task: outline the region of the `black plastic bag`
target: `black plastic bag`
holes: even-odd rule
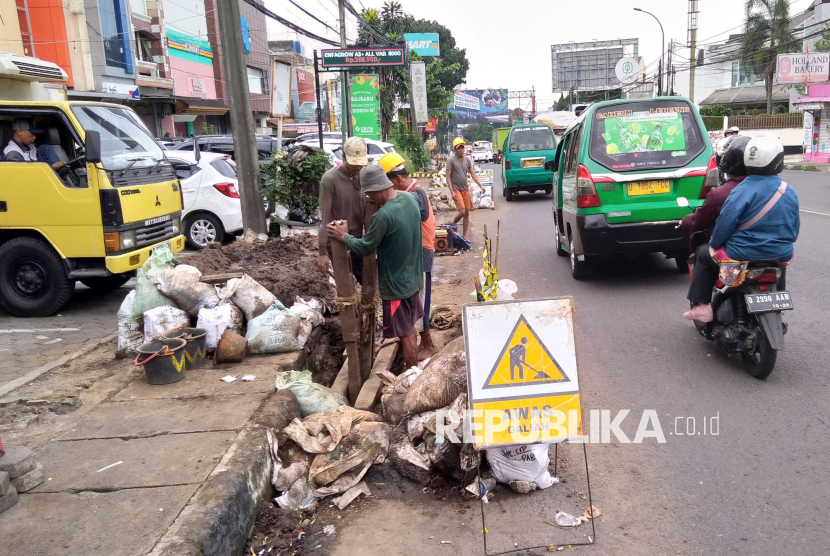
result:
[[[288,221],[301,222],[306,223],[309,219],[309,214],[303,207],[297,206],[290,209],[288,213]]]

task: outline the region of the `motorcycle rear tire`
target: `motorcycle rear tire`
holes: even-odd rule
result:
[[[756,346],[756,351],[753,353],[741,353],[741,355],[746,372],[751,376],[757,379],[762,380],[766,379],[773,371],[777,357],[777,351],[772,348],[763,330],[759,327],[757,330],[758,338]]]

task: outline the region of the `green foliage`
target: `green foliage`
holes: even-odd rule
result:
[[[744,32],[741,39],[741,71],[746,75],[753,73],[763,75],[767,93],[767,113],[772,113],[772,85],[779,52],[797,52],[801,50],[800,41],[796,40],[790,27],[790,0],[745,0],[745,15]]]
[[[825,30],[822,34],[820,39],[816,41],[814,50],[824,52],[830,51],[830,24],[826,24],[824,27]]]
[[[290,154],[284,151],[275,154],[269,163],[261,166],[262,191],[265,198],[269,200],[290,208],[298,206],[303,208],[311,214],[315,213],[319,205],[319,183],[322,176],[331,166],[330,160],[326,152],[321,149],[315,149],[314,154],[307,154],[301,151],[295,150]]]
[[[207,123],[203,123],[202,126],[202,134],[207,135],[215,135],[217,132],[217,128],[215,125]]]
[[[801,168],[803,171],[818,172],[820,171],[818,167],[815,165],[806,165]]]
[[[494,127],[489,124],[481,124],[478,123],[465,126],[462,130],[462,135],[467,142],[482,141],[488,141],[492,139]]]
[[[732,115],[732,110],[726,106],[720,105],[716,105],[712,106],[707,106],[700,108],[700,114],[703,116],[728,116]]]
[[[560,95],[560,99],[558,99],[554,106],[554,110],[558,111],[562,111],[567,110],[570,103],[570,96],[566,96],[562,92]]]
[[[723,129],[723,116],[705,115],[701,115],[705,128],[709,131],[719,131]]]
[[[430,160],[429,154],[426,150],[419,134],[411,131],[403,121],[399,120],[393,124],[390,130],[390,139],[395,145],[395,150],[405,159],[407,170],[411,172],[421,171],[425,169],[429,166]]]
[[[773,114],[784,114],[788,113],[788,107],[783,105],[779,105],[774,108]]]

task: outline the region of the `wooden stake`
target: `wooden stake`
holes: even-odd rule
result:
[[[374,347],[374,339],[376,320],[376,313],[375,296],[377,289],[377,260],[376,253],[363,258],[363,278],[361,302],[364,308],[357,317],[360,324],[360,374],[362,383],[370,378],[375,358]],[[377,210],[378,206],[367,199],[364,202],[364,229],[369,230],[374,215]]]
[[[493,262],[493,266],[497,269],[499,247],[500,241],[500,218],[497,222],[496,248],[495,257]]]
[[[331,243],[332,251],[332,258],[338,298],[346,301],[340,312],[342,335],[346,348],[349,379],[349,399],[353,405],[358,396],[362,385],[360,367],[359,349],[360,331],[358,326],[357,309],[357,301],[355,297],[354,282],[352,277],[350,256],[344,243],[333,239]],[[344,220],[342,224],[348,227],[348,223]]]

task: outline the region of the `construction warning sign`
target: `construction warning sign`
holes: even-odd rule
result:
[[[473,440],[478,448],[527,443],[556,442],[582,434],[581,414],[573,320],[573,301],[571,297],[468,304],[462,312],[467,355],[468,389],[470,403]]]

